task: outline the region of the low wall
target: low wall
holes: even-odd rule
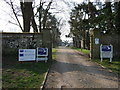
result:
[[[113,46],[113,56],[116,57],[120,57],[120,35],[116,34],[112,35],[101,35],[101,42],[103,45],[107,45],[112,44]]]
[[[34,48],[42,46],[42,34],[38,33],[2,33],[2,47],[3,49],[10,48]]]
[[[2,32],[2,55],[6,54],[8,55],[9,53],[9,55],[13,53],[14,54],[16,54],[18,51],[18,49],[34,49],[34,48],[36,49],[38,47],[47,47],[49,51],[48,54],[49,52],[49,59],[52,59],[52,49],[51,38],[51,34],[49,30],[44,30],[44,32],[40,33],[8,33]]]

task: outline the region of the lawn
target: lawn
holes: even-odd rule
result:
[[[2,60],[3,62],[2,69],[3,67],[2,72],[2,87],[5,88],[36,88],[36,90],[40,89],[40,85],[41,86],[44,79],[44,77],[52,61],[53,60],[48,60],[48,62],[47,63],[43,62],[26,62],[22,63],[18,62],[18,58],[17,55],[11,55],[9,56],[3,56]],[[56,56],[54,55],[56,51],[57,50],[53,49],[53,58]]]
[[[85,54],[90,54],[90,50],[89,50],[78,48],[73,47],[71,48],[79,51]]]

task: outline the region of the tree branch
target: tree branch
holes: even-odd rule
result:
[[[16,19],[21,30],[23,31],[22,27],[18,18],[13,5],[13,2],[10,0],[10,4],[8,1],[4,0],[11,8]]]
[[[48,5],[46,9],[45,10],[44,16],[43,19],[43,29],[45,29],[47,17],[48,12],[53,1],[54,0],[51,0]]]

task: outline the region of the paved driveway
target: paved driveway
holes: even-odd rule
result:
[[[57,54],[57,58],[56,59],[51,67],[50,71],[47,78],[45,85],[45,88],[118,88],[118,76],[116,74],[112,73],[107,70],[103,68],[97,64],[88,60],[89,59],[82,54],[78,53],[78,51],[71,49],[63,47],[59,47],[58,50]]]

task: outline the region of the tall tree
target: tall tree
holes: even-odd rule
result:
[[[17,23],[13,23],[13,22],[9,21],[11,23],[15,25],[19,26],[22,32],[24,32],[23,28],[22,27],[21,23],[20,23],[20,20],[18,19],[18,15],[17,12],[15,11],[15,7],[14,8],[13,1],[11,0],[8,1],[7,0],[4,0],[11,8],[14,15],[15,16],[15,19],[10,15],[14,20],[17,20]],[[18,23],[18,24],[17,24]]]
[[[120,0],[119,2],[115,2],[115,25],[116,33],[120,34]]]
[[[33,6],[33,1],[35,0],[20,0],[20,8],[18,5],[17,8],[15,8],[14,3],[16,1],[10,0],[4,0],[11,8],[15,17],[16,18],[11,17],[14,19],[15,19],[17,20],[14,20],[18,22],[16,23],[9,21],[11,23],[15,25],[19,26],[23,33],[24,32],[30,32],[31,27],[32,25],[33,31],[33,32],[41,32],[41,29],[45,29],[46,27],[47,16],[51,5],[53,1],[54,0],[49,1],[51,2],[46,2],[48,3],[47,8],[46,8],[43,6],[45,2],[42,0],[40,0],[40,5],[38,5],[34,7]],[[38,17],[39,17],[39,22],[40,22],[38,26],[35,19],[35,18],[37,19],[36,17],[39,11],[39,13],[40,13]],[[19,19],[19,16],[22,16],[23,20],[23,28]],[[34,15],[34,9],[37,8],[38,8],[36,13]],[[17,10],[19,7],[19,12],[20,14],[18,14],[18,10]],[[19,15],[21,14],[22,12],[22,15]],[[37,30],[39,29],[39,31]],[[38,27],[39,25],[39,28]]]
[[[44,30],[46,26],[47,16],[48,12],[53,1],[54,0],[51,0],[47,6],[47,7],[44,12],[43,21],[42,19],[43,25],[43,30]]]
[[[72,11],[70,17],[70,21],[69,22],[71,26],[71,30],[70,28],[72,34],[75,36],[74,42],[76,38],[76,41],[78,41],[82,39],[83,41],[83,48],[89,48],[89,47],[86,42],[89,42],[88,35],[85,34],[89,32],[87,31],[86,33],[86,30],[89,30],[89,23],[91,22],[88,22],[88,17],[86,16],[90,16],[91,19],[91,16],[89,15],[91,15],[93,11],[90,13],[88,6],[86,3],[81,3],[83,4],[79,4],[76,6],[75,7]],[[91,11],[91,8],[90,9]]]
[[[30,32],[30,21],[32,24],[32,26],[34,30],[34,32],[38,32],[37,25],[34,18],[34,13],[32,5],[32,1],[34,0],[30,0],[28,3],[28,0],[23,0],[25,1],[21,0],[20,2],[22,14],[23,16],[23,22],[24,32]]]
[[[111,2],[105,2],[105,9],[104,7],[105,11],[105,14],[107,18],[106,19],[106,32],[108,33],[112,33],[113,29],[112,31],[113,27],[113,25],[112,18],[113,20],[112,14],[113,16],[112,11],[112,7]]]

